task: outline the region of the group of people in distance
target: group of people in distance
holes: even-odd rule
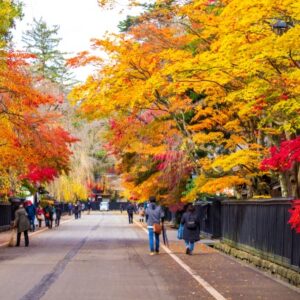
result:
[[[89,199],[86,204],[79,201],[75,202],[75,204],[69,203],[68,206],[68,213],[70,216],[74,214],[75,219],[77,219],[81,218],[81,212],[86,210],[87,209],[88,214],[90,214],[91,208],[91,202]]]
[[[139,207],[137,211],[135,208],[135,205],[131,203],[127,206],[127,211],[129,220],[129,224],[133,224],[133,213],[136,211],[139,215],[139,221],[144,223],[144,216],[146,220],[148,232],[150,255],[159,254],[160,246],[160,235],[164,221],[165,216],[162,207],[157,204],[155,196],[150,196],[148,203],[144,205]],[[194,250],[195,242],[200,241],[200,218],[198,214],[194,205],[188,204],[185,209],[183,213],[181,218],[179,227],[178,238],[184,240],[186,249],[186,254],[191,256]]]
[[[60,205],[55,205],[47,204],[44,208],[40,205],[36,208],[34,204],[30,201],[25,201],[24,203],[20,203],[18,207],[15,212],[14,228],[17,230],[17,239],[16,246],[20,246],[20,241],[22,232],[24,233],[25,245],[27,247],[29,246],[29,242],[28,231],[35,231],[36,227],[35,217],[37,219],[39,228],[42,227],[42,221],[45,221],[45,226],[51,229],[53,225],[53,221],[55,222],[55,226],[58,227],[60,223],[62,212]]]

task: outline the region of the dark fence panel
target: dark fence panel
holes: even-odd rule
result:
[[[0,230],[6,229],[10,226],[12,219],[12,208],[10,204],[0,204]]]
[[[200,201],[196,202],[196,208],[201,222],[200,226],[201,230],[201,232],[207,234],[212,237],[215,238],[220,238],[222,234],[221,219],[221,201],[225,199],[219,198],[212,198],[212,197],[207,199],[207,201]]]
[[[123,211],[126,211],[127,209],[128,204],[129,206],[129,202],[119,202],[113,201],[109,203],[109,209],[112,210],[121,210],[121,207]]]
[[[100,206],[100,202],[98,201],[94,201],[92,202],[91,203],[91,210],[96,211],[94,210],[99,210]]]
[[[164,220],[169,222],[173,221],[175,217],[175,213],[172,213],[169,209],[168,207],[162,207],[164,212]]]
[[[267,258],[286,265],[291,265],[299,269],[300,267],[300,235],[291,230],[288,222],[291,199],[273,199],[271,200],[239,201],[226,201],[222,203],[221,215],[222,217],[222,238],[226,241],[243,248],[250,248],[258,253],[258,254]]]

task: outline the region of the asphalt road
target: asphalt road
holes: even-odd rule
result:
[[[151,299],[155,300],[184,299],[269,299],[295,300],[300,299],[300,294],[295,291],[272,280],[257,272],[215,252],[205,251],[200,246],[193,257],[186,256],[176,242],[171,246],[173,253],[166,253],[163,249],[160,255],[150,256],[148,251],[147,236],[143,230],[135,224],[128,225],[125,214],[99,213],[84,216],[78,220],[70,220],[63,224],[57,229],[48,230],[36,235],[30,239],[30,247],[10,248],[4,247],[0,248],[0,299],[7,300],[19,299],[23,300],[52,299],[78,300],[107,299]]]

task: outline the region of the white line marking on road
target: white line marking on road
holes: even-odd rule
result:
[[[162,245],[161,246],[165,252],[170,255],[173,259],[196,280],[203,288],[217,300],[227,300],[222,295],[207,282],[192,269],[186,264],[168,248],[166,246]],[[147,234],[148,232],[142,225],[135,221],[134,222],[134,223],[144,230]]]

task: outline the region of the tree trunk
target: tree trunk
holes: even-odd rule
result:
[[[297,163],[296,162],[292,170],[291,171],[290,181],[291,189],[291,196],[296,197],[294,198],[299,198],[300,194],[299,189],[299,164]]]
[[[280,173],[279,176],[279,180],[281,188],[281,193],[282,197],[288,197],[288,189],[285,173]]]

